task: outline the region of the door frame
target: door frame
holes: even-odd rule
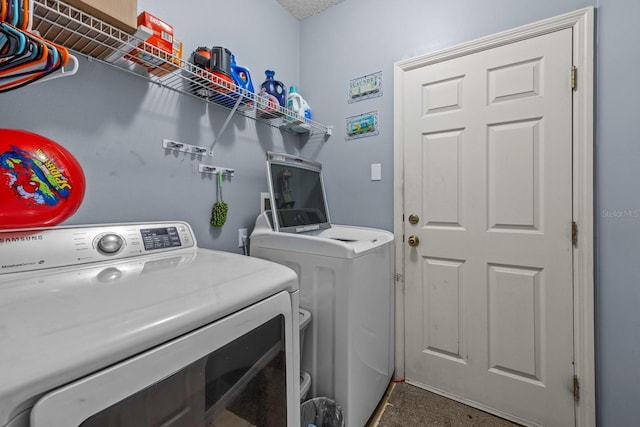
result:
[[[404,129],[400,125],[404,120],[403,102],[402,98],[404,73],[408,71],[567,28],[573,29],[573,63],[576,68],[576,89],[573,94],[573,218],[578,228],[578,239],[573,248],[574,340],[575,373],[579,381],[579,399],[575,405],[577,427],[596,426],[595,389],[594,236],[594,162],[593,158],[594,126],[594,35],[595,7],[589,7],[485,37],[439,51],[396,62],[394,69],[394,234],[397,244],[395,249],[396,271],[395,299],[396,303],[396,329],[395,378],[403,378],[405,372],[404,343],[404,260],[404,174]],[[570,224],[567,224],[567,238],[571,238]],[[566,76],[570,79],[570,69]]]

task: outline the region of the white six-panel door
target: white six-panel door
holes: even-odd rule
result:
[[[574,426],[573,368],[572,219],[572,94],[570,74],[572,63],[572,29],[567,29],[404,72],[403,91],[404,128],[405,298],[405,374],[409,381],[525,423],[552,426]],[[418,246],[407,246],[410,235],[419,238]],[[407,221],[412,213],[418,217],[417,225]]]

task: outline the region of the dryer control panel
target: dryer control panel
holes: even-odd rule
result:
[[[190,226],[184,222],[155,222],[153,223],[140,223],[82,226],[69,226],[0,231],[0,274],[37,270],[57,267],[72,266],[101,261],[147,255],[196,247],[195,236]]]

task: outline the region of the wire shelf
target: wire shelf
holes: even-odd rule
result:
[[[283,129],[298,133],[321,133],[327,136],[331,134],[331,127],[300,116],[288,109],[269,101],[264,97],[249,91],[206,70],[172,55],[144,41],[151,35],[150,30],[141,26],[133,36],[59,0],[34,0],[33,11],[33,29],[39,32],[41,36],[89,58],[98,60],[121,69],[141,76],[163,87],[198,98],[206,102],[229,109],[233,113]]]

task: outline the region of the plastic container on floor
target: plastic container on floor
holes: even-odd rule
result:
[[[311,399],[303,403],[300,410],[301,418],[301,427],[307,427],[310,425],[314,425],[318,427],[344,427],[345,425],[342,409],[340,405],[334,400],[324,397],[320,397]]]

